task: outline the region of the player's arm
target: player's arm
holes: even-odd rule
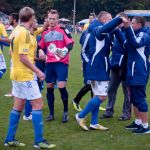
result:
[[[126,35],[127,40],[128,42],[132,47],[136,49],[136,48],[140,48],[146,45],[147,43],[148,40],[149,42],[149,37],[148,35],[143,33],[143,32],[140,33],[138,37],[136,37],[132,27],[130,25],[130,20],[124,17],[121,17],[122,20],[124,24]]]
[[[64,28],[63,31],[64,29],[64,38],[66,45],[67,50],[68,48],[68,51],[71,51],[73,48],[74,41],[70,33],[67,29]]]
[[[38,55],[40,60],[45,60],[46,58],[46,56],[43,49],[42,49],[39,45],[37,49],[38,51]]]
[[[21,54],[19,55],[20,59],[20,60],[23,64],[34,72],[35,72],[38,77],[40,80],[41,81],[45,79],[45,75],[33,64],[31,63],[27,56],[27,54]]]
[[[132,28],[133,27],[129,27],[125,29],[126,35],[127,40],[130,45],[134,48],[136,48],[134,49],[140,48],[146,45],[147,43],[148,40],[149,42],[149,38],[148,34],[146,34],[143,32],[140,33],[138,37],[136,37]]]
[[[111,32],[113,32],[111,31],[115,29],[115,27],[116,27],[123,22],[121,18],[119,17],[117,17],[113,19],[101,27],[97,27],[95,31],[96,38],[100,39],[98,40],[103,40],[105,36]]]
[[[69,52],[73,49],[73,43],[69,43],[66,47],[67,48]]]
[[[47,30],[49,26],[48,22],[45,22],[43,26],[44,27],[38,27],[37,30],[34,31],[34,35],[37,36],[41,34],[43,32]]]
[[[44,31],[41,37],[41,40],[39,41],[37,50],[39,58],[39,59],[44,60],[46,59],[46,56],[44,52],[44,49],[46,45],[45,44],[44,35],[45,37]]]
[[[63,28],[64,33],[63,31],[64,37],[64,41],[66,44],[66,46],[62,48],[57,48],[57,52],[56,50],[57,55],[61,58],[64,58],[73,48],[74,40],[73,40],[71,35],[69,31],[67,29]]]
[[[19,52],[19,58],[22,63],[28,68],[34,72],[36,73],[40,80],[44,80],[45,77],[43,73],[28,59],[29,49],[30,35],[31,34],[26,31],[22,31],[18,36],[20,37],[18,38],[19,44],[19,49],[18,54]]]
[[[124,36],[120,29],[115,29],[117,30],[114,30],[113,34],[114,32],[115,36],[117,39],[119,43],[119,44],[123,46],[123,48],[127,49],[128,45],[126,37]]]
[[[11,40],[8,38],[0,38],[0,42],[5,42],[10,44]]]
[[[8,37],[8,34],[7,33],[4,25],[3,24],[1,29],[2,35],[2,37],[0,37],[0,42],[5,42],[10,43],[10,41]]]

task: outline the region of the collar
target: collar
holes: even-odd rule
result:
[[[60,29],[60,26],[58,25],[52,28],[49,27],[49,30],[54,31],[52,30]]]
[[[136,34],[137,34],[143,30],[143,28],[141,28],[139,29],[134,31],[135,33]]]

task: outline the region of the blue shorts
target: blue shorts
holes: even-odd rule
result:
[[[68,75],[68,64],[66,64],[59,62],[55,62],[57,63],[47,63],[46,66],[46,82],[49,83],[55,83],[56,81],[60,82],[61,81],[67,81]]]
[[[133,85],[128,86],[130,87],[130,101],[133,105],[137,107],[140,112],[147,112],[148,110],[148,106],[146,101],[146,85],[144,86],[145,85],[141,85],[137,86]]]

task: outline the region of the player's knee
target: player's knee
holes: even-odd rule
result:
[[[58,88],[65,88],[66,86],[66,82],[64,81],[60,82],[58,82]]]
[[[43,102],[41,101],[42,102],[38,102],[32,103],[32,109],[35,110],[41,110],[43,107]]]
[[[38,98],[40,99],[33,100],[31,101],[32,109],[33,110],[41,110],[43,107],[43,103],[42,98]]]
[[[100,98],[103,102],[104,101],[107,99],[107,96],[99,96],[99,100]]]
[[[24,104],[25,105],[23,102],[22,104],[16,105],[14,105],[13,109],[21,112],[24,108]]]
[[[54,88],[54,84],[52,83],[48,83],[47,86],[47,88]]]
[[[138,109],[140,112],[148,112],[148,106],[146,100],[144,100],[137,103],[134,103],[134,104]]]

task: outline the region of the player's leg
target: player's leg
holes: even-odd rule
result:
[[[128,88],[125,82],[126,81],[122,81],[122,87],[124,95],[124,98],[123,109],[121,117],[119,119],[120,121],[129,120],[131,116],[131,105],[129,96],[128,92]]]
[[[135,98],[134,93],[135,93],[134,90],[133,86],[129,86],[129,91],[128,92],[130,97],[130,101],[133,106],[133,111],[135,116],[135,120],[130,124],[125,127],[125,128],[129,130],[133,130],[139,128],[141,126],[142,122],[140,116],[140,112],[139,114],[138,108],[135,107],[133,103],[134,103],[135,100],[133,99]]]
[[[121,82],[121,80],[118,72],[111,71],[111,77],[110,77],[111,79],[109,83],[108,90],[108,100],[106,108],[106,111],[101,118],[103,119],[104,118],[109,118],[113,117],[114,110],[114,106],[115,104],[117,91],[119,86]]]
[[[42,98],[37,98],[39,99],[31,100],[30,102],[32,106],[32,120],[34,128],[35,142],[36,143],[42,142],[43,140],[43,122],[42,111],[43,101],[42,103]]]
[[[76,114],[76,119],[81,127],[85,130],[87,130],[87,128],[85,124],[85,121],[82,121],[89,112],[92,112],[92,117],[91,121],[90,128],[94,129],[103,130],[108,130],[108,128],[106,128],[98,124],[98,115],[100,104],[105,100],[107,96],[106,96],[107,94],[108,82],[104,82],[104,84],[98,84],[100,83],[96,81],[92,81],[91,84],[93,92],[95,96],[89,101],[85,108],[86,109],[84,109],[78,114]]]
[[[32,107],[29,100],[27,100],[25,106],[23,120],[30,121],[28,120],[32,120]],[[44,74],[45,72],[45,61],[44,63],[42,62],[38,62],[37,60],[36,65]],[[41,93],[44,87],[44,81],[40,81],[38,77],[37,78],[38,85]]]
[[[43,103],[41,96],[41,94],[38,86],[37,81],[31,81],[32,87],[32,97],[28,97],[30,100],[30,102],[32,106],[32,119],[34,130],[34,139],[35,137],[34,143],[35,141],[34,147],[37,148],[49,148],[51,147],[52,148],[56,146],[53,144],[49,144],[44,140],[43,135],[43,117],[42,113]]]
[[[102,103],[107,99],[108,83],[108,81],[96,81],[92,84],[91,84],[94,95],[96,95],[97,99],[96,101],[95,99],[95,106],[93,110],[92,111],[92,115],[91,119],[90,128],[96,130],[108,130],[108,128],[104,127],[98,123],[98,118],[99,108]]]
[[[133,105],[138,109],[139,115],[142,123],[140,127],[134,130],[133,129],[133,133],[143,134],[147,134],[150,133],[150,130],[148,122],[148,105],[146,101],[146,85],[144,86],[135,86],[131,87],[133,88],[132,90],[134,97]]]
[[[46,75],[47,89],[47,93],[46,97],[47,95],[47,100],[50,113],[49,114],[46,120],[49,121],[51,121],[55,119],[54,116],[54,99],[55,101],[54,92],[54,85],[56,80],[56,76],[54,68],[54,64],[52,63],[48,63],[46,66]]]
[[[90,91],[91,91],[91,87],[90,83],[87,83],[90,81],[87,80],[86,73],[86,69],[87,63],[83,62],[82,64],[83,68],[83,75],[84,81],[84,85],[79,91],[75,97],[72,102],[73,104],[74,109],[78,111],[81,111],[81,108],[79,104],[83,96]],[[92,96],[93,98],[93,95]]]
[[[25,90],[22,88],[22,84],[21,84],[17,82],[13,81],[12,84],[13,82],[13,90],[12,90],[14,97],[14,105],[12,110],[10,114],[9,125],[8,131],[7,134],[4,145],[7,146],[25,146],[25,144],[23,143],[18,142],[20,141],[15,140],[15,137],[18,126],[21,113],[21,112],[23,109],[25,104],[25,100],[23,99],[24,95],[24,92],[19,93],[21,92],[19,91]]]
[[[32,120],[32,107],[29,100],[26,100],[26,102],[24,112],[23,120],[27,121]]]
[[[66,88],[66,86],[68,75],[68,65],[63,63],[58,63],[55,65],[56,75],[57,73],[58,86],[60,93],[64,108],[63,112],[62,121],[63,123],[68,122],[69,117],[68,114],[68,92]]]
[[[75,97],[72,102],[75,110],[80,111],[81,111],[81,108],[79,104],[82,98],[87,92],[91,91],[91,85],[89,84],[87,84],[83,86],[79,91]]]

